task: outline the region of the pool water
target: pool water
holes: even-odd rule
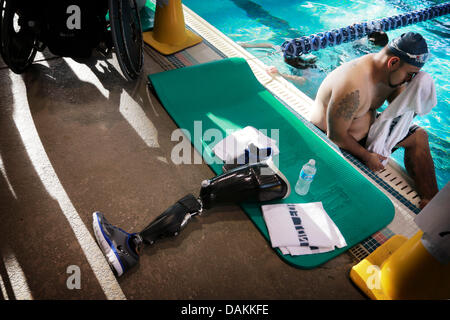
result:
[[[328,0],[319,2],[287,0],[184,0],[183,3],[236,42],[282,44],[285,40],[331,30],[364,21],[369,21],[436,5],[447,1],[377,0]],[[427,41],[432,56],[422,69],[431,74],[435,80],[438,102],[437,106],[427,116],[417,117],[414,121],[428,132],[432,156],[434,160],[439,190],[450,180],[449,156],[450,150],[449,115],[450,89],[450,32],[449,15],[386,32],[391,40],[405,32],[412,31],[421,33]],[[364,38],[353,42],[312,52],[318,57],[317,68],[302,70],[293,68],[283,62],[282,53],[272,49],[251,48],[247,49],[266,64],[276,66],[280,72],[302,76],[309,80],[298,88],[313,99],[321,83],[328,73],[341,64],[368,53],[379,51],[380,47],[374,46]],[[403,167],[403,148],[392,154],[393,159]]]

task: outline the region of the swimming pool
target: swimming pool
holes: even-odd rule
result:
[[[186,0],[182,2],[236,42],[281,44],[286,40],[346,26],[352,23],[377,19],[432,6],[447,1],[439,1],[385,0],[328,0],[319,2],[288,0]],[[435,78],[438,103],[431,113],[414,121],[426,130],[429,135],[431,151],[435,164],[439,190],[450,180],[449,154],[450,150],[449,115],[450,89],[450,27],[448,15],[387,32],[390,40],[407,31],[420,32],[426,39],[432,56],[423,69]],[[370,44],[365,38],[353,42],[313,52],[318,58],[317,68],[304,70],[292,68],[283,62],[282,54],[270,49],[247,49],[267,65],[274,65],[282,72],[304,76],[309,80],[303,85],[297,87],[314,100],[318,88],[326,75],[339,65],[367,53],[377,52],[380,48]],[[403,167],[403,150],[399,149],[391,156]]]

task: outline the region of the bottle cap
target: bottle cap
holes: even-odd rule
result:
[[[315,160],[314,159],[310,159],[309,162],[310,165],[313,166],[315,165]]]

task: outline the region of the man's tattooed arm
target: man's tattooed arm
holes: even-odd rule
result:
[[[354,90],[354,91],[343,96],[343,98],[339,98],[334,101],[332,100],[328,106],[327,125],[328,125],[327,132],[329,138],[341,148],[346,150],[364,162],[371,170],[379,170],[383,168],[379,155],[370,152],[358,143],[349,133],[349,128],[351,127],[354,116],[360,105],[360,94],[359,90]]]
[[[334,112],[335,116],[337,116],[343,118],[348,121],[352,119],[353,115],[358,108],[360,103],[360,99],[359,90],[356,90],[346,95],[342,100],[338,101]]]
[[[329,138],[341,147],[347,145],[348,139],[352,138],[356,144],[356,140],[349,135],[349,128],[351,127],[354,116],[360,105],[360,91],[357,89],[351,92],[346,93],[331,99],[328,107],[327,116],[327,134]]]

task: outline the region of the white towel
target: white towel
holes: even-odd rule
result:
[[[430,112],[437,103],[434,81],[428,73],[420,71],[407,86],[405,90],[391,102],[375,121],[370,128],[367,139],[366,146],[368,150],[389,158],[393,147],[406,136],[415,114],[420,115],[424,115]],[[398,122],[393,129],[390,135],[389,134],[391,124],[393,119],[401,116]],[[382,161],[383,166],[387,164],[388,159]]]
[[[292,204],[284,204],[262,205],[263,216],[267,226],[272,245],[272,247],[280,249],[283,254],[300,255],[319,253],[331,251],[336,247],[341,248],[347,245],[344,238],[335,224],[325,211],[321,202],[312,202],[314,203]]]
[[[280,153],[276,143],[276,141],[268,137],[260,131],[251,126],[244,127],[246,128],[235,131],[224,139],[218,142],[212,149],[215,155],[226,163],[232,163],[237,158],[237,163],[241,164],[245,163],[244,159],[245,151],[250,144],[252,144],[260,149],[271,148],[271,155],[272,157]]]

